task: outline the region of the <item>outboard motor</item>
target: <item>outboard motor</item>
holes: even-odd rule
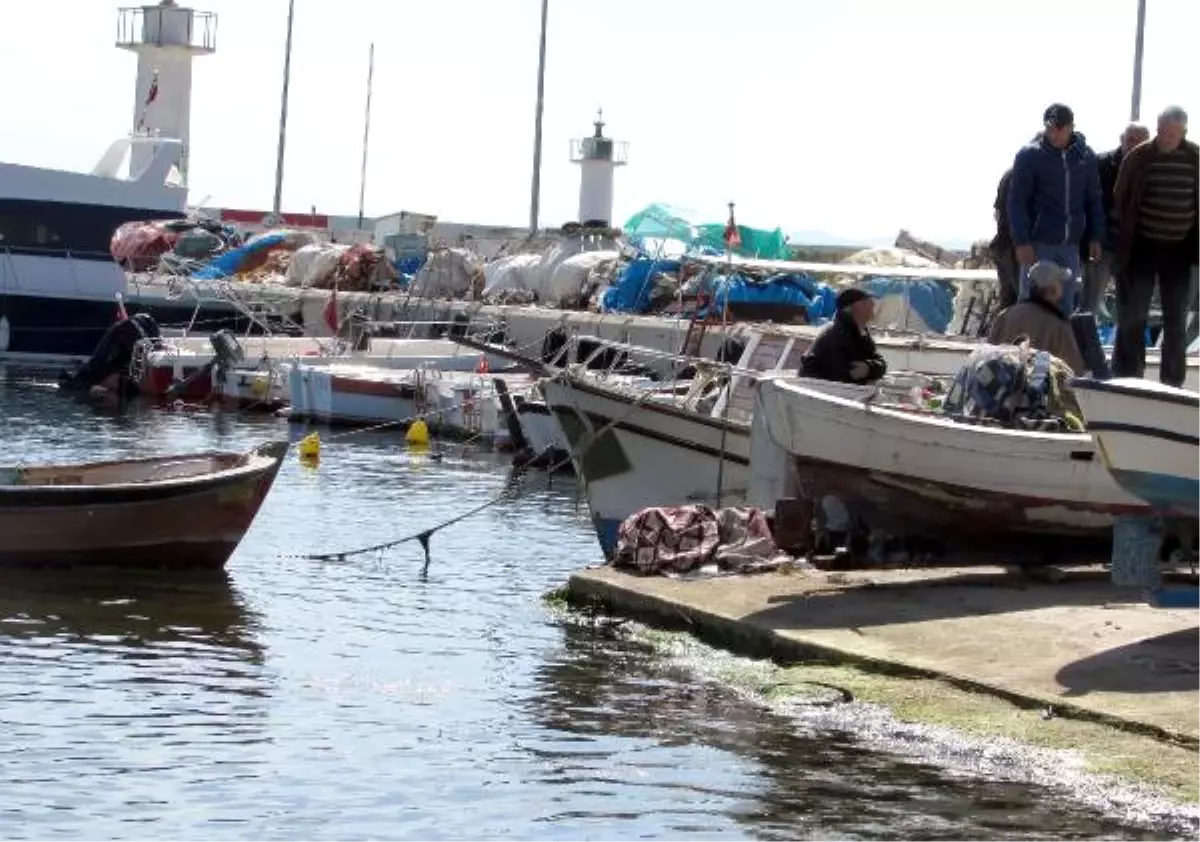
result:
[[[101,339],[91,357],[73,372],[63,371],[59,378],[60,388],[73,391],[87,391],[101,383],[114,374],[127,371],[135,348],[139,342],[146,339],[159,341],[161,334],[155,319],[147,313],[138,313],[112,325]]]
[[[212,377],[214,370],[226,370],[234,367],[245,359],[244,350],[232,332],[226,328],[210,335],[209,340],[215,352],[214,358],[185,378],[174,383],[163,393],[166,400],[173,400],[184,393],[192,383],[205,377]]]

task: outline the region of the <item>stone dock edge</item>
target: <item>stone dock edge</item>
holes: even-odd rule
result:
[[[899,657],[885,658],[806,639],[803,631],[792,630],[786,635],[766,626],[717,613],[686,602],[638,590],[638,577],[629,576],[615,582],[586,570],[569,576],[563,595],[568,605],[578,610],[602,610],[611,615],[628,617],[661,630],[687,632],[708,645],[745,656],[770,659],[782,665],[817,663],[851,665],[879,675],[940,680],[959,689],[1000,698],[1020,708],[1031,710],[1052,707],[1056,715],[1099,724],[1191,749],[1200,749],[1200,738],[1162,726],[1074,705],[1069,700],[1030,691],[1019,691],[955,673],[911,664]]]

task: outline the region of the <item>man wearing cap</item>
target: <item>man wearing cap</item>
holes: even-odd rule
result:
[[[1115,187],[1121,163],[1127,153],[1151,137],[1148,128],[1141,123],[1133,122],[1127,125],[1120,137],[1119,147],[1097,156],[1097,165],[1106,224],[1102,242],[1103,254],[1100,259],[1084,263],[1082,271],[1083,284],[1078,305],[1079,311],[1097,313],[1103,302],[1103,297],[1112,276],[1113,253],[1118,232],[1118,226],[1113,209]],[[1087,254],[1083,252],[1082,259],[1087,260]],[[1086,252],[1086,242],[1082,250]]]
[[[1066,105],[1054,104],[1044,111],[1044,131],[1040,137],[1020,150],[1015,157],[1008,197],[1008,210],[1013,243],[1022,272],[1020,299],[1028,299],[1028,270],[1038,260],[1049,260],[1071,270],[1072,280],[1065,285],[1059,306],[1067,316],[1073,312],[1077,295],[1075,278],[1079,274],[1081,250],[1085,250],[1091,260],[1101,259],[1105,221],[1096,158],[1082,134],[1075,132],[1073,112]]]
[[[849,288],[840,292],[836,299],[837,313],[834,319],[823,328],[801,360],[800,375],[821,380],[865,384],[875,382],[886,373],[886,363],[878,353],[867,326],[874,316],[875,304],[871,294],[857,288]]]
[[[1156,280],[1159,288],[1163,322],[1160,380],[1167,385],[1182,386],[1186,373],[1186,329],[1189,305],[1194,295],[1191,286],[1192,267],[1197,264],[1200,241],[1198,234],[1198,194],[1200,190],[1200,148],[1186,139],[1187,115],[1183,108],[1171,107],[1159,114],[1156,136],[1127,153],[1122,163],[1114,193],[1114,210],[1118,223],[1114,262],[1117,279],[1117,329],[1113,357],[1114,375],[1124,377],[1142,377],[1145,364],[1145,333]]]
[[[1070,271],[1049,261],[1038,261],[1028,272],[1030,296],[1027,300],[1013,305],[1000,312],[993,323],[988,339],[989,343],[996,345],[1017,344],[1026,337],[1034,349],[1047,352],[1063,361],[1077,374],[1082,374],[1087,368],[1070,323],[1059,307],[1064,285],[1070,281]]]

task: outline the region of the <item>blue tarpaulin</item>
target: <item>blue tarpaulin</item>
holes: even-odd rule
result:
[[[653,275],[658,272],[678,273],[682,264],[676,260],[654,259],[642,256],[635,259],[626,265],[617,279],[605,292],[601,302],[603,310],[607,312],[618,312],[641,313],[648,311],[654,287]]]
[[[797,305],[805,307],[810,324],[819,324],[831,318],[836,312],[836,293],[833,288],[803,273],[775,275],[762,281],[757,281],[735,273],[729,276],[718,276],[712,281],[713,309],[719,313],[725,306],[725,302],[738,303]]]
[[[943,333],[947,331],[954,315],[954,289],[948,281],[921,279],[900,279],[885,277],[872,277],[861,283],[860,287],[868,291],[876,297],[907,296],[909,307],[918,315],[932,331]]]
[[[192,278],[203,280],[211,280],[223,278],[237,273],[243,263],[250,255],[277,246],[285,240],[286,234],[266,234],[245,245],[226,252],[193,273]]]

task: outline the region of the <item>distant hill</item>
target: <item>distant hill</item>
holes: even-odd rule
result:
[[[899,229],[895,233],[875,237],[861,238],[844,237],[817,229],[802,229],[788,233],[789,243],[793,248],[805,246],[820,246],[837,247],[837,250],[877,247],[890,247],[894,245]],[[935,237],[922,237],[950,251],[969,251],[973,241],[966,239],[939,239]]]

